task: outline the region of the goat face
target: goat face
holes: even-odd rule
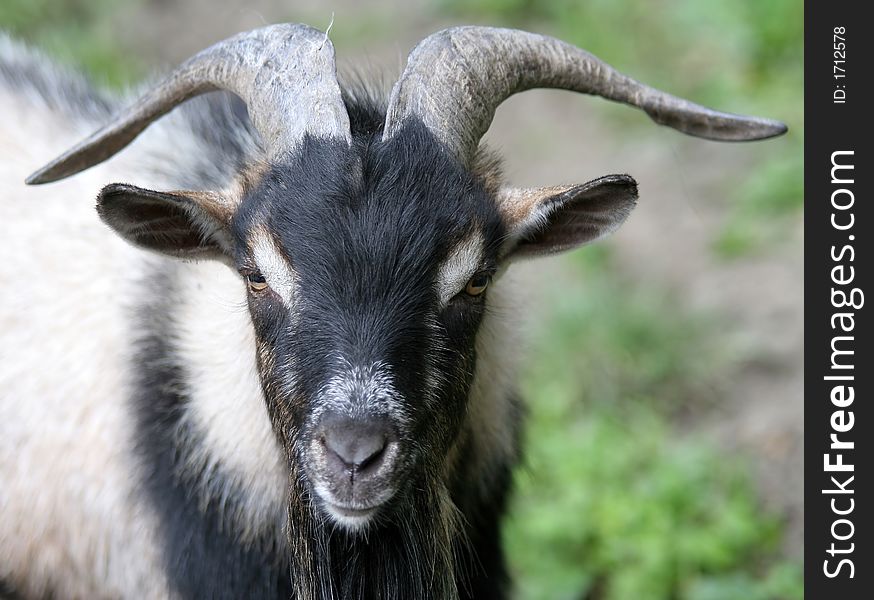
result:
[[[445,458],[461,430],[476,360],[474,340],[485,310],[488,282],[510,258],[567,250],[614,230],[636,202],[636,185],[630,177],[615,174],[583,185],[526,190],[504,189],[478,167],[478,145],[500,103],[514,93],[543,85],[597,94],[644,109],[654,120],[693,135],[724,140],[762,139],[786,131],[780,122],[715,112],[637,83],[586,52],[554,39],[518,31],[475,27],[453,28],[430,36],[417,47],[393,89],[382,122],[364,134],[351,128],[349,111],[335,77],[333,49],[326,35],[303,25],[274,25],[230,38],[192,57],[115,120],[29,178],[31,184],[63,178],[106,159],[130,142],[146,125],[189,97],[215,88],[232,91],[243,99],[263,144],[265,163],[238,176],[235,189],[222,192],[154,192],[123,185],[108,185],[97,200],[102,219],[136,245],[177,256],[220,259],[239,271],[248,289],[248,302],[258,341],[258,356],[264,394],[276,433],[287,451],[293,506],[318,506],[321,513],[352,530],[411,505],[415,490],[446,490]]]
[[[265,395],[276,430],[321,508],[336,522],[354,529],[383,514],[429,473],[442,473],[442,458],[458,433],[474,368],[474,337],[485,308],[485,288],[496,271],[504,228],[500,213],[477,180],[420,136],[417,152],[409,152],[409,137],[358,149],[309,141],[291,163],[270,167],[243,200],[232,223],[236,266],[248,284],[248,302],[259,345],[259,361]]]
[[[263,167],[232,193],[161,193],[120,185],[107,186],[98,198],[99,213],[110,226],[136,244],[178,256],[220,259],[240,273],[258,343],[258,361],[267,410],[286,453],[296,501],[320,507],[321,515],[352,531],[406,512],[418,489],[446,491],[451,473],[445,461],[462,428],[476,362],[475,337],[486,310],[489,283],[513,257],[560,250],[584,243],[623,221],[637,197],[634,181],[625,176],[614,176],[581,186],[535,190],[497,190],[490,174],[464,168],[420,123],[414,122],[390,140],[360,140],[350,146],[310,138],[285,162]]]

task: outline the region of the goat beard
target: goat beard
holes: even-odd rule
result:
[[[349,532],[334,524],[320,510],[300,469],[292,469],[289,485],[287,532],[292,584],[297,600],[321,600],[378,598],[387,600],[415,598],[428,599],[454,599],[459,598],[457,558],[466,555],[466,544],[460,515],[445,485],[434,477],[424,477],[407,487],[407,492],[393,502],[396,507],[390,514],[381,515],[363,531]]]

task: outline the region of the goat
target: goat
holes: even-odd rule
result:
[[[573,249],[615,231],[636,204],[637,185],[629,175],[610,175],[582,184],[519,190],[503,184],[498,160],[479,144],[498,106],[513,93],[544,86],[597,95],[643,109],[657,122],[692,135],[719,140],[760,140],[786,131],[779,122],[720,113],[644,86],[576,47],[546,36],[508,29],[459,26],[430,35],[416,47],[387,99],[365,86],[340,86],[336,76],[333,47],[325,32],[283,23],[240,34],[196,54],[132,103],[104,95],[9,40],[0,40],[0,104],[5,116],[0,131],[4,293],[0,327],[0,588],[27,597],[384,598],[503,598],[510,588],[498,533],[519,451],[523,411],[514,378],[511,262]],[[25,188],[19,181],[23,167],[103,126],[26,180],[43,185],[104,164],[55,187]],[[83,198],[102,186],[94,214]],[[129,152],[105,162],[140,136]]]

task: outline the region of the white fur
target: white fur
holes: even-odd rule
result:
[[[475,228],[470,235],[455,246],[439,268],[438,273],[438,289],[441,306],[445,307],[454,296],[464,289],[468,281],[481,267],[484,245],[483,235],[479,229]]]
[[[127,245],[98,220],[93,200],[101,186],[118,180],[153,189],[180,188],[179,156],[198,157],[206,155],[180,119],[171,115],[151,127],[120,156],[63,182],[31,188],[22,183],[29,173],[97,128],[99,122],[51,111],[41,95],[26,87],[11,89],[0,83],[0,216],[2,255],[0,277],[5,287],[0,306],[0,575],[25,596],[40,596],[53,589],[70,598],[165,598],[170,594],[161,561],[156,518],[140,485],[138,458],[133,453],[135,434],[129,408],[132,313],[143,290],[134,285],[150,263],[163,260]],[[281,521],[285,480],[282,456],[270,426],[254,366],[255,350],[242,281],[222,264],[192,263],[180,268],[186,301],[179,309],[177,349],[188,363],[193,409],[184,417],[205,443],[185,458],[193,471],[220,467],[232,486],[246,498],[241,515],[230,515],[245,539]],[[0,52],[22,52],[0,39]],[[172,157],[161,151],[172,146]]]
[[[296,276],[293,269],[276,246],[272,235],[266,230],[261,229],[254,231],[250,239],[250,243],[256,264],[270,287],[278,294],[287,308],[292,308],[294,301],[294,296],[296,284]]]
[[[159,564],[152,516],[140,500],[133,475],[137,469],[130,451],[132,431],[127,412],[128,314],[131,298],[130,282],[139,272],[137,252],[108,232],[98,220],[91,200],[110,177],[104,169],[95,169],[67,182],[32,189],[22,183],[30,171],[90,130],[92,123],[71,122],[50,113],[32,95],[14,95],[0,87],[0,210],[2,256],[0,276],[5,288],[0,305],[0,542],[0,575],[26,595],[41,596],[48,587],[59,586],[66,597],[95,598],[130,596],[162,598],[167,592]],[[135,179],[135,174],[116,162],[112,179]]]
[[[181,306],[173,326],[178,340],[175,345],[178,358],[186,367],[186,380],[194,400],[184,418],[198,438],[197,443],[184,444],[190,451],[185,457],[191,472],[209,474],[219,469],[229,485],[218,492],[244,497],[243,513],[228,515],[245,542],[269,527],[277,527],[284,511],[285,465],[265,407],[256,362],[256,347],[254,333],[245,301],[244,285],[237,274],[221,263],[185,263],[178,273],[186,301]],[[208,489],[203,489],[202,503],[206,504]]]
[[[351,532],[357,532],[365,530],[372,521],[377,509],[375,508],[360,514],[351,514],[342,512],[337,508],[328,502],[324,500],[323,505],[326,511],[334,523]],[[324,486],[316,485],[316,491],[321,498],[327,498],[331,495]]]
[[[336,499],[333,494],[324,483],[316,481],[313,486],[315,491],[330,519],[336,524],[350,531],[360,531],[366,529],[378,512],[380,506],[389,501],[397,493],[394,487],[388,486],[381,489],[379,495],[366,507],[357,505],[345,506]],[[399,451],[396,445],[391,445],[386,449],[387,457],[386,464],[390,464],[395,461]],[[314,456],[322,456],[316,450],[315,446],[319,441],[312,442]],[[348,509],[363,511],[359,514],[349,514]]]
[[[374,363],[368,367],[353,366],[345,358],[338,358],[340,373],[331,378],[320,391],[318,406],[311,417],[314,422],[318,422],[324,412],[330,410],[353,418],[380,414],[389,416],[400,425],[407,424],[409,416],[393,383],[393,377],[385,364],[381,362]],[[365,398],[365,403],[355,402],[355,398]]]

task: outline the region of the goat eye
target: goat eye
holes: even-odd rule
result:
[[[490,274],[484,273],[476,273],[468,282],[465,289],[466,293],[471,296],[478,296],[484,293],[491,280]]]
[[[268,286],[268,285],[264,277],[259,273],[254,273],[246,276],[247,285],[251,291],[255,292],[259,292],[265,290]]]

